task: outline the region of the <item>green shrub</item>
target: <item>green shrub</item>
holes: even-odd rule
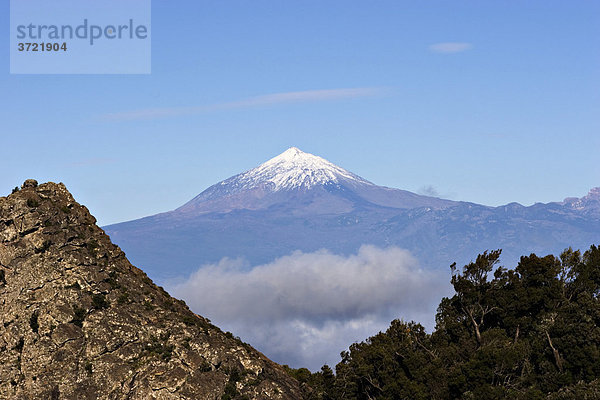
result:
[[[225,387],[225,393],[221,396],[221,400],[231,400],[235,398],[238,394],[235,384],[231,382],[228,382]]]
[[[239,394],[237,390],[236,383],[242,378],[242,374],[240,372],[238,368],[233,368],[228,372],[230,373],[229,377],[228,382],[225,387],[225,393],[221,396],[221,400],[230,400],[238,398]]]
[[[162,335],[160,339],[153,337],[152,336],[151,341],[147,346],[146,350],[150,355],[154,355],[165,361],[169,361],[171,359],[174,348],[174,345],[168,344],[168,335]]]
[[[117,275],[116,271],[111,271],[108,277],[103,280],[104,282],[108,283],[111,287],[113,289],[120,289],[121,285],[117,282]],[[94,250],[95,252],[95,247]]]

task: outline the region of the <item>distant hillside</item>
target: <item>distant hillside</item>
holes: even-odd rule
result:
[[[19,191],[0,199],[0,375],[0,398],[5,399],[244,399],[301,399],[298,383],[287,375],[282,368],[251,347],[213,325],[206,319],[191,312],[184,303],[171,297],[140,270],[130,264],[121,250],[110,241],[84,206],[79,205],[62,184],[48,183],[40,185],[29,179]]]
[[[105,230],[123,249],[135,264],[143,265],[146,272],[155,279],[161,280],[188,275],[204,264],[217,262],[224,257],[243,257],[252,265],[264,263],[297,250],[309,252],[325,248],[337,253],[348,254],[356,252],[362,244],[373,244],[381,247],[396,246],[408,249],[429,269],[446,269],[452,261],[462,264],[469,262],[472,256],[491,248],[503,248],[503,262],[515,262],[523,253],[559,253],[569,245],[586,248],[600,238],[600,189],[594,189],[583,199],[573,198],[560,202],[525,207],[516,203],[494,207],[422,196],[403,190],[378,186],[320,157],[291,148],[285,152],[257,167],[213,185],[176,210],[132,221],[106,226]]]

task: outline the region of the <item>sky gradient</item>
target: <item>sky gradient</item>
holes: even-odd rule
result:
[[[10,75],[7,58],[0,79],[1,161],[0,194],[4,195],[27,178],[64,182],[80,202],[87,205],[102,225],[175,209],[215,182],[251,168],[293,146],[325,158],[377,184],[490,205],[559,201],[568,196],[584,196],[591,187],[600,186],[600,40],[600,3],[589,1],[532,1],[528,2],[432,1],[313,1],[291,2],[261,1],[152,1],[152,75]],[[9,4],[0,15],[0,28],[8,32]],[[0,51],[8,55],[8,38],[0,43]]]

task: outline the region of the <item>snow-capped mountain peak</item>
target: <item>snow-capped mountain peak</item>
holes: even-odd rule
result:
[[[239,209],[253,210],[266,209],[274,205],[311,213],[338,213],[364,206],[379,206],[397,208],[433,207],[438,208],[452,205],[451,201],[417,195],[406,191],[378,186],[320,157],[302,151],[296,147],[292,147],[255,168],[229,178],[211,186],[177,210],[181,212],[203,213],[208,212],[226,212]]]
[[[236,180],[241,186],[247,189],[253,187],[266,185],[273,191],[287,190],[300,188],[307,189],[317,185],[335,184],[345,180],[370,185],[371,183],[356,175],[320,157],[302,151],[294,146],[284,152],[253,169],[232,178]]]

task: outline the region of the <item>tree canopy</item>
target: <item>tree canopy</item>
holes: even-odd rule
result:
[[[386,332],[381,332],[361,343],[352,344],[342,355],[334,376],[328,365],[314,375],[305,369],[289,371],[307,386],[307,398],[317,399],[600,399],[600,249],[594,245],[584,253],[567,248],[559,257],[551,256],[539,257],[534,254],[523,257],[514,269],[498,267],[501,250],[485,252],[461,269],[452,264],[452,284],[456,293],[451,297],[442,299],[437,310],[435,331],[430,334],[419,323],[394,320]]]

